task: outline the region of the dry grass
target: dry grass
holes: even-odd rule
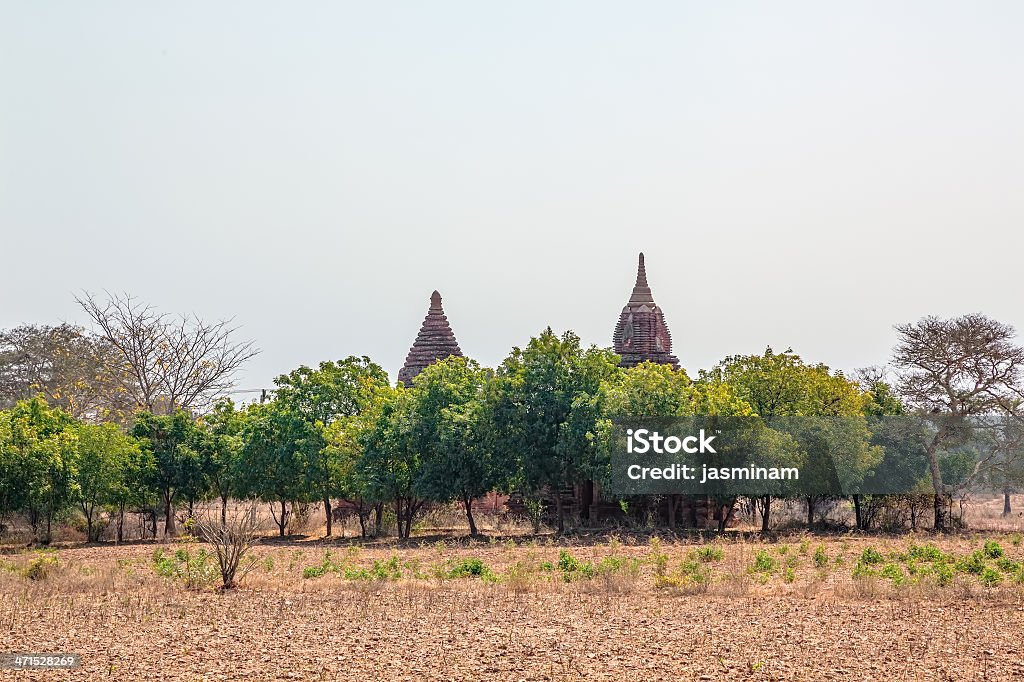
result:
[[[987,588],[974,576],[958,573],[947,586],[928,580],[900,585],[881,577],[851,577],[858,560],[869,546],[887,557],[933,540],[945,552],[963,556],[995,538],[1011,560],[1024,561],[1024,547],[1010,534],[981,534],[941,538],[818,537],[794,534],[769,543],[738,537],[710,543],[658,540],[628,534],[589,542],[520,537],[474,542],[449,538],[412,544],[268,540],[253,551],[259,563],[237,590],[187,589],[180,579],[158,575],[153,549],[160,546],[167,557],[180,548],[194,555],[200,545],[71,546],[57,550],[57,564],[35,580],[26,575],[39,553],[12,550],[0,560],[0,651],[72,651],[84,655],[81,671],[7,674],[13,679],[246,679],[458,680],[465,679],[591,680],[704,679],[798,680],[891,678],[895,680],[1022,679],[1021,638],[1024,627],[1024,588],[1008,580]],[[319,577],[303,577],[304,570],[333,565]],[[489,575],[452,575],[475,566]],[[396,567],[402,578],[375,577]]]

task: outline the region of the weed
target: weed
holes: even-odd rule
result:
[[[815,567],[820,568],[826,568],[829,562],[829,558],[824,545],[820,544],[816,547],[813,557]]]
[[[697,558],[702,562],[706,563],[723,560],[724,556],[724,551],[720,546],[714,545],[708,545],[697,548],[695,553]]]
[[[863,550],[859,562],[869,566],[874,565],[885,563],[885,557],[877,550],[870,546]]]

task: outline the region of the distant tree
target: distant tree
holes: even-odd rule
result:
[[[860,481],[880,459],[881,452],[868,446],[869,432],[863,419],[865,400],[855,383],[838,374],[834,374],[824,364],[808,365],[791,349],[779,354],[768,348],[763,355],[732,356],[725,359],[703,377],[707,382],[728,384],[771,428],[785,430],[797,439],[803,452],[802,481],[813,481],[820,490],[831,490],[835,494]],[[762,531],[770,528],[772,496],[764,495],[754,500],[762,516]],[[806,497],[809,524],[813,522],[816,494]],[[832,420],[801,420],[793,417],[828,417]]]
[[[310,497],[306,469],[310,451],[320,448],[320,434],[298,415],[274,401],[263,404],[250,405],[247,410],[242,436],[242,445],[239,471],[243,474],[239,482],[239,488],[245,496],[254,497],[271,504],[271,511],[281,537],[285,536],[290,517],[289,504],[308,501]]]
[[[40,395],[52,406],[62,409],[73,417],[95,421],[104,420],[123,421],[128,407],[117,377],[107,374],[106,367],[110,364],[112,349],[103,339],[69,323],[56,326],[25,325],[0,331],[0,408],[10,408],[19,401]]]
[[[95,522],[97,513],[105,507],[116,507],[120,500],[120,493],[132,462],[139,457],[139,445],[135,440],[123,432],[115,423],[99,424],[81,424],[77,426],[77,487],[75,496],[80,509],[86,521],[88,542],[98,541],[100,528]]]
[[[364,488],[364,496],[369,500],[392,503],[395,512],[399,538],[405,539],[410,537],[414,520],[426,501],[418,489],[418,480],[421,473],[422,459],[414,428],[414,405],[412,393],[397,386],[382,404],[372,428],[367,431],[363,438],[363,454],[356,464],[357,476]]]
[[[275,399],[282,409],[288,409],[306,421],[310,428],[310,438],[318,441],[304,450],[309,455],[306,468],[309,487],[322,500],[327,521],[327,536],[332,535],[332,515],[331,498],[338,495],[342,485],[337,476],[338,468],[331,460],[325,432],[335,421],[356,417],[373,403],[375,387],[388,385],[388,373],[367,357],[351,356],[338,362],[322,362],[316,370],[303,366],[274,380],[277,387]]]
[[[235,373],[248,360],[258,353],[251,341],[234,341],[236,329],[229,321],[207,322],[194,315],[175,319],[126,295],[110,295],[104,300],[87,293],[76,300],[91,319],[99,334],[113,351],[104,356],[106,373],[120,382],[120,389],[132,399],[135,408],[155,414],[172,415],[179,409],[202,412],[232,386]]]
[[[492,371],[481,367],[475,361],[459,357],[450,357],[425,368],[415,379],[412,391],[412,414],[411,419],[413,446],[419,453],[421,462],[415,488],[421,497],[440,502],[459,501],[464,506],[471,536],[476,536],[478,531],[473,514],[473,502],[495,488],[500,472],[484,434],[484,392],[493,375]]]
[[[221,524],[227,524],[227,505],[230,498],[241,493],[241,481],[244,476],[240,459],[242,450],[246,411],[236,409],[235,404],[229,399],[223,399],[216,403],[210,413],[200,418],[198,423],[203,432],[199,439],[199,447],[207,466],[207,476],[211,492],[219,498],[221,509]]]
[[[17,403],[8,414],[9,422],[8,458],[3,477],[9,481],[5,487],[14,491],[12,497],[28,518],[34,534],[46,544],[52,539],[52,520],[72,504],[76,469],[77,443],[74,420],[62,410],[50,408],[43,399],[39,397]]]
[[[497,371],[495,396],[491,416],[506,436],[498,441],[501,450],[497,453],[501,460],[515,462],[520,484],[527,493],[537,496],[546,490],[554,497],[559,531],[565,530],[562,490],[576,483],[592,479],[599,468],[600,441],[596,438],[602,417],[602,384],[617,371],[617,356],[609,350],[583,347],[578,336],[569,331],[558,337],[549,328],[537,337],[532,338],[524,349],[515,348]]]
[[[138,413],[131,433],[139,440],[142,447],[151,453],[155,465],[153,485],[159,492],[165,515],[164,535],[171,536],[176,535],[175,508],[176,501],[183,498],[187,501],[195,500],[208,486],[207,469],[204,457],[197,447],[201,436],[194,420],[182,409],[171,415],[156,415],[146,412]]]
[[[934,528],[941,531],[947,529],[946,500],[950,492],[943,478],[941,454],[962,437],[961,430],[971,419],[1001,414],[1018,418],[1024,387],[1021,370],[1024,366],[1024,350],[1014,342],[1015,332],[1012,327],[980,314],[972,314],[950,319],[926,317],[917,322],[897,326],[898,343],[894,351],[894,363],[900,371],[899,392],[906,403],[920,414],[933,417],[933,427],[924,445],[934,496]],[[987,457],[977,461],[971,474],[976,474],[989,462]]]

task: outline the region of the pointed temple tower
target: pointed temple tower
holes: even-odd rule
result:
[[[413,380],[423,369],[437,361],[453,356],[462,357],[463,355],[442,308],[440,293],[435,290],[432,295],[429,309],[417,336],[398,375],[398,379],[407,386],[411,386]]]
[[[613,335],[614,351],[621,356],[620,366],[632,367],[645,361],[661,364],[668,364],[674,369],[679,369],[679,360],[672,353],[672,340],[662,310],[656,305],[647,282],[644,259],[644,254],[640,252],[636,283],[632,291],[631,297],[621,313]]]

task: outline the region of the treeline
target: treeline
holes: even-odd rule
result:
[[[208,411],[176,409],[156,391],[149,394],[150,410],[136,402],[128,414],[96,408],[77,416],[63,404],[65,389],[14,401],[0,415],[0,519],[22,513],[41,540],[48,541],[54,524],[80,514],[90,540],[97,540],[103,524],[112,523],[120,540],[128,513],[144,513],[154,537],[162,516],[165,534],[175,534],[177,512],[190,517],[197,503],[217,500],[224,519],[230,499],[256,499],[269,504],[280,535],[286,534],[295,504],[323,504],[330,534],[334,509],[343,508],[357,515],[364,533],[377,531],[385,509],[393,511],[399,537],[409,537],[417,516],[428,502],[461,503],[471,534],[477,532],[472,503],[493,490],[521,493],[536,524],[546,512],[561,531],[567,522],[561,491],[608,478],[611,422],[616,417],[748,416],[765,422],[792,416],[845,417],[864,425],[829,441],[817,435],[788,444],[787,457],[810,473],[841,457],[847,477],[903,477],[900,488],[932,497],[935,527],[946,527],[952,494],[982,480],[1009,492],[1024,483],[1021,460],[1005,453],[992,459],[966,458],[954,434],[925,429],[913,441],[869,429],[869,417],[942,411],[958,416],[1019,413],[1020,371],[1024,355],[1011,341],[1013,330],[978,315],[946,321],[929,318],[902,328],[896,366],[902,370],[894,386],[872,371],[852,379],[821,364],[808,364],[791,351],[729,357],[695,377],[662,365],[645,364],[623,370],[611,350],[584,346],[572,331],[559,336],[549,329],[513,351],[495,371],[464,358],[450,358],[424,369],[411,388],[391,385],[384,370],[365,356],[300,368],[277,378],[271,399],[241,407],[228,400],[217,400]],[[854,496],[858,527],[868,528],[886,503],[903,504],[903,498]],[[673,525],[681,502],[676,495],[654,500],[656,516]],[[773,498],[764,496],[748,501],[769,528]],[[809,524],[822,498],[806,497]],[[103,414],[117,414],[115,421],[103,422]]]

